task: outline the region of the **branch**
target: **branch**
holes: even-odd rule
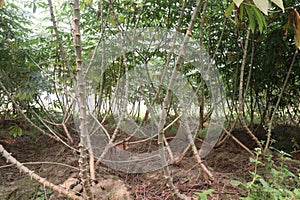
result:
[[[1,153],[3,157],[7,159],[7,161],[11,163],[16,166],[19,170],[32,178],[44,186],[54,191],[64,195],[69,198],[73,199],[74,200],[83,200],[83,198],[79,196],[77,196],[74,192],[70,191],[67,190],[62,187],[56,185],[48,181],[44,178],[41,177],[35,173],[31,170],[26,167],[12,156],[11,155],[10,153],[6,151],[2,145],[0,143],[0,155]]]
[[[64,48],[61,40],[59,31],[57,27],[55,16],[54,14],[52,0],[48,0],[49,9],[51,17],[51,21],[52,21],[55,34],[57,42],[58,42],[59,47],[61,55],[63,59],[67,66],[68,71],[69,69],[71,79],[73,80],[74,78],[74,76],[73,76],[69,61],[67,58],[65,49]]]

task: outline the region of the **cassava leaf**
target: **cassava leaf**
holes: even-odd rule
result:
[[[15,125],[10,126],[9,129],[9,134],[13,136],[13,137],[17,137],[22,136],[23,132],[22,128],[15,124]]]
[[[267,23],[266,24],[266,20],[264,16],[258,9],[259,8],[253,7],[253,10],[256,17],[256,21],[257,21],[260,32],[261,34],[263,31],[264,27],[266,27]]]
[[[233,0],[237,7],[241,6],[240,5],[244,0]]]
[[[258,8],[266,15],[268,15],[268,8],[269,4],[268,0],[253,0],[254,3],[257,7]]]
[[[36,13],[37,7],[37,6],[34,2],[33,7],[33,13]]]
[[[256,26],[255,22],[254,13],[251,6],[245,6],[246,10],[249,20],[250,27],[252,32],[254,32],[255,28],[255,24]]]
[[[284,8],[283,1],[282,0],[269,0],[272,2],[282,9],[284,12]]]
[[[244,4],[241,4],[240,7],[240,11],[239,15],[241,16],[239,18],[242,22],[244,15]]]
[[[234,2],[233,1],[227,9],[226,9],[225,13],[225,17],[228,18],[232,12],[235,6]]]
[[[93,0],[84,0],[84,2],[86,5],[94,3],[93,2]]]

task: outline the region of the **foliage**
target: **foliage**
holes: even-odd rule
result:
[[[214,190],[212,189],[207,189],[209,190],[205,190],[201,192],[194,192],[195,194],[199,196],[198,200],[207,200],[207,196],[211,194],[211,192],[212,194]]]
[[[257,199],[268,199],[272,200],[281,199],[300,199],[300,189],[299,191],[300,183],[300,173],[296,174],[291,172],[288,168],[284,161],[288,159],[285,153],[281,152],[280,162],[278,164],[274,162],[272,155],[268,155],[266,159],[266,164],[259,160],[259,156],[261,155],[261,150],[257,148],[256,153],[256,158],[254,159],[250,158],[250,162],[254,163],[255,168],[251,175],[252,179],[250,182],[244,183],[237,181],[232,181],[232,184],[237,186],[242,185],[247,191],[247,196],[240,199],[252,200]],[[258,173],[258,169],[263,167],[263,174]]]
[[[254,3],[257,7],[258,8],[266,15],[268,15],[269,1],[269,0],[253,0]],[[284,10],[283,0],[270,0],[272,2],[278,6],[283,10]],[[234,2],[238,7],[242,4],[241,3],[246,2],[243,0],[234,0]]]
[[[53,191],[42,186],[38,186],[37,189],[36,193],[32,196],[34,197],[31,197],[31,200],[45,200],[49,199],[47,197],[53,193]]]
[[[241,59],[241,45],[239,41],[245,33],[248,24],[253,32],[252,40],[255,40],[253,65],[248,67],[253,67],[250,85],[249,94],[255,94],[250,97],[255,101],[254,108],[258,114],[261,110],[266,111],[275,104],[277,95],[287,71],[287,67],[292,58],[293,51],[291,35],[285,36],[286,25],[290,17],[289,12],[283,13],[279,12],[270,12],[265,17],[260,11],[256,0],[253,5],[247,1],[234,1],[238,7],[231,1],[218,2],[214,1],[208,1],[207,12],[209,16],[204,13],[203,42],[204,47],[214,57],[219,68],[226,88],[227,96],[233,100],[237,99],[237,75],[239,71],[238,67]],[[155,1],[137,2],[124,0],[115,2],[113,9],[108,1],[82,1],[82,13],[83,51],[83,59],[88,60],[97,44],[101,39],[101,31],[107,37],[113,36],[117,32],[116,25],[123,30],[145,27],[159,27],[175,29],[180,13],[178,7],[182,6],[182,2],[172,1],[165,3]],[[45,81],[54,78],[62,85],[72,86],[69,69],[67,69],[58,49],[53,35],[53,26],[47,26],[44,34],[36,37],[32,40],[28,40],[18,48],[31,47],[37,50],[32,52],[31,57],[41,65],[46,73],[50,78],[42,76],[36,66],[27,62],[28,70],[22,69],[28,78],[20,78],[16,67],[10,74],[12,80],[16,80],[19,90],[17,95],[19,99],[28,101],[36,98],[41,91],[54,92],[50,83]],[[55,10],[59,30],[62,40],[63,46],[66,47],[67,57],[71,62],[72,70],[75,65],[72,51],[72,34],[67,27],[71,20],[71,9],[68,2],[56,2],[57,7],[63,11]],[[107,68],[103,77],[103,99],[109,99],[114,87],[125,72],[122,62],[117,60]],[[295,67],[291,76],[291,85],[287,89],[280,105],[280,109],[284,109],[288,105],[296,105],[299,94],[297,88],[299,84],[299,67]],[[184,72],[196,91],[199,86],[201,79],[201,73],[193,73],[194,67],[186,64]],[[184,31],[190,18],[189,14],[193,5],[191,1],[187,3],[180,31]],[[128,55],[128,62],[144,63],[141,57]],[[149,59],[158,58],[167,59],[158,53],[146,52],[144,56],[149,56]],[[153,89],[146,85],[144,95],[151,99]],[[31,4],[32,9],[46,9],[41,3]],[[56,92],[60,93],[64,90],[56,84]],[[197,39],[199,31],[198,27],[192,37]],[[278,6],[282,8],[281,1],[273,1]],[[295,4],[285,0],[286,7]],[[250,63],[250,48],[246,62]],[[49,21],[49,17],[45,17],[43,21]],[[206,89],[205,93],[208,99],[209,94]],[[220,46],[216,52],[214,46]],[[274,7],[267,8],[272,11]],[[266,52],[267,56],[260,52]],[[132,101],[137,100],[133,96]],[[220,11],[227,16],[221,15]],[[247,70],[245,76],[249,75]],[[11,60],[9,57],[4,60]],[[223,26],[223,30],[218,27]],[[264,115],[262,111],[262,120]]]
[[[216,63],[220,68],[226,88],[227,96],[233,100],[237,100],[238,80],[239,68],[241,63],[242,55],[242,38],[244,38],[247,28],[250,27],[252,31],[250,38],[251,47],[247,52],[245,77],[247,77],[247,81],[243,82],[245,87],[249,77],[250,79],[248,93],[245,98],[246,105],[252,102],[254,112],[260,114],[262,123],[264,123],[265,116],[271,113],[276,101],[295,51],[295,44],[292,33],[287,35],[285,29],[289,30],[289,32],[294,32],[288,24],[290,16],[290,9],[284,13],[279,11],[274,6],[269,7],[269,15],[265,16],[252,4],[242,2],[238,8],[233,5],[228,3],[223,6],[228,10],[224,12],[228,18],[223,26],[225,30],[220,29],[216,31],[214,22],[221,21],[220,17],[214,9],[209,8],[210,16],[207,29],[205,36],[204,44],[208,46],[211,55],[215,54],[213,47],[219,45],[219,50],[215,56]],[[299,88],[299,62],[295,62],[289,82],[291,85],[287,87],[279,106],[279,112],[283,111],[289,105],[297,105],[299,101],[299,92],[292,88]],[[289,8],[296,5],[296,10],[299,10],[299,2],[291,1],[286,0],[284,5]],[[219,2],[212,8],[221,7]],[[221,41],[217,40],[221,35],[223,36]],[[296,59],[299,59],[299,54]]]
[[[21,127],[15,124],[11,126],[10,126],[8,130],[9,130],[9,134],[13,136],[14,137],[18,137],[23,135],[23,131]]]
[[[39,42],[39,38],[30,37],[32,31],[28,28],[31,23],[27,13],[18,6],[12,3],[6,3],[5,6],[0,9],[0,22],[1,26],[0,33],[0,52],[1,56],[0,71],[1,80],[4,85],[20,104],[24,109],[28,109],[30,104],[37,100],[41,93],[47,91],[51,90],[49,86],[49,82],[46,82],[39,68],[30,60],[34,57],[34,61],[38,63],[43,58],[37,55],[45,55],[40,53],[37,42]],[[3,96],[1,97],[6,100],[8,98]]]

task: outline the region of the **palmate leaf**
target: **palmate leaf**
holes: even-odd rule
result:
[[[8,130],[9,130],[9,134],[13,136],[14,137],[18,137],[23,135],[23,131],[22,128],[15,124],[15,125],[10,126]]]

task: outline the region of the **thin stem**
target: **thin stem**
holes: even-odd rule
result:
[[[238,116],[241,122],[242,126],[246,131],[247,133],[251,138],[258,146],[258,147],[262,149],[262,145],[260,143],[257,138],[248,127],[245,121],[244,114],[244,77],[246,61],[247,56],[247,52],[249,41],[251,29],[249,24],[247,31],[247,33],[244,47],[243,54],[242,63],[241,65],[239,89],[239,96],[238,103],[239,101],[238,110]]]
[[[269,123],[268,129],[267,138],[266,144],[264,148],[264,155],[268,149],[270,145],[271,137],[271,133],[273,121],[277,111],[279,104],[281,100],[286,87],[292,70],[292,68],[295,62],[296,58],[298,54],[298,49],[296,49],[296,50],[293,57],[292,61],[290,65],[289,70],[286,77],[280,93],[277,100],[274,110],[272,114],[271,119]]]

